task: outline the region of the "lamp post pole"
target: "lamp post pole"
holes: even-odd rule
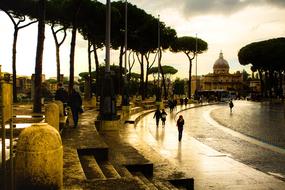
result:
[[[102,120],[113,120],[118,118],[116,108],[116,96],[115,96],[113,83],[111,75],[110,64],[110,40],[111,26],[110,28],[111,22],[111,4],[110,0],[107,0],[106,9],[106,44],[105,71],[103,80],[101,84],[100,108],[99,119]]]
[[[128,88],[127,71],[127,46],[128,26],[127,27],[128,23],[128,14],[127,16],[128,9],[127,0],[125,0],[125,34],[124,38],[125,42],[124,41],[125,45],[125,60],[124,58],[125,63],[124,68],[125,66],[124,84],[124,91],[122,105],[125,106],[129,106],[129,101]]]
[[[198,89],[198,85],[197,70],[197,56],[198,58],[197,48],[198,44],[197,43],[197,34],[196,32],[196,37],[195,52],[195,62],[196,76],[196,93]]]
[[[159,102],[161,101],[161,95],[159,82],[160,78],[160,15],[158,15],[158,35],[157,33],[158,37],[158,79],[157,88],[156,101]]]
[[[110,34],[111,30],[110,26],[111,22],[111,4],[110,0],[107,0],[106,11],[106,52],[105,59],[106,63],[105,68],[105,73],[111,72],[110,71]]]

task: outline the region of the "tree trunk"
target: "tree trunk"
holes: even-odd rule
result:
[[[189,73],[188,88],[188,98],[191,98],[191,87],[192,77],[191,79],[192,71],[192,60],[189,55],[190,54],[186,54],[189,60]],[[194,60],[194,57],[193,58]]]
[[[88,39],[88,68],[89,76],[88,80],[89,86],[89,95],[86,96],[88,96],[87,99],[91,99],[92,95],[92,83],[91,68],[91,51],[92,53],[91,48],[92,45],[90,41]]]
[[[97,51],[95,43],[93,43],[94,53],[95,64],[96,74],[96,96],[98,97],[100,91],[99,88],[99,62],[98,58]]]
[[[120,48],[119,63],[119,74],[118,89],[118,94],[123,95],[122,91],[123,87],[122,82],[123,84],[122,80],[123,82],[123,70],[122,66],[123,62],[123,58],[124,52],[123,53],[124,47],[122,44]]]
[[[161,63],[162,55],[161,48],[159,51],[159,57],[158,57],[160,65],[159,63],[159,65],[162,77],[163,86],[164,92],[164,99],[166,100],[168,96],[168,93],[166,87],[165,79],[164,74]]]
[[[145,85],[144,90],[147,98],[148,96],[148,82],[149,68],[150,70],[149,65],[149,61],[146,57],[147,65],[146,69],[147,68],[146,70],[146,74]]]
[[[57,81],[60,82],[61,82],[60,71],[60,48],[57,44],[56,47],[56,61],[57,75]]]
[[[72,25],[73,25],[72,30],[72,35],[70,49],[70,65],[69,82],[69,86],[68,90],[69,94],[71,93],[73,88],[74,82],[74,69],[75,51],[76,42],[77,24],[77,18],[79,14],[80,10],[80,8],[82,0],[78,0],[75,2],[76,6],[75,13],[73,18]]]
[[[19,31],[17,27],[15,27],[14,32],[13,46],[12,53],[12,62],[13,78],[13,103],[18,102],[17,97],[17,83],[16,79],[17,74],[16,69],[16,48],[17,44],[18,32]]]
[[[44,46],[45,30],[45,8],[46,0],[40,0],[39,3],[39,7],[40,11],[38,26],[38,36],[37,47],[36,58],[35,69],[35,73],[34,88],[35,86],[34,93],[33,112],[36,113],[40,113],[42,112],[41,107],[42,109],[41,100],[41,96],[42,72],[42,63]]]
[[[140,64],[141,68],[140,85],[140,93],[142,97],[142,100],[145,100],[144,84],[144,60],[143,62],[144,58],[143,60],[144,54],[141,54],[141,60]]]
[[[261,91],[263,98],[265,95],[264,82],[262,78],[263,78],[262,72],[259,68],[258,70],[259,76],[261,87]]]
[[[74,67],[75,51],[76,37],[77,25],[74,21],[74,24],[72,30],[71,48],[70,51],[70,70],[69,83],[69,87],[68,91],[70,95],[71,93],[73,88],[74,82]]]
[[[54,26],[55,28],[55,24],[52,24],[51,28],[54,39],[56,50],[56,64],[57,78],[57,82],[63,82],[61,81],[60,70],[60,46],[62,45],[66,38],[66,28],[64,27],[56,31],[55,32]],[[64,36],[60,43],[57,37],[57,32],[61,31],[62,29],[64,32]]]
[[[25,15],[23,18],[19,18],[18,22],[16,23],[15,19],[8,11],[4,10],[3,11],[5,12],[12,22],[14,26],[14,36],[13,40],[12,57],[12,62],[13,84],[13,102],[17,102],[17,80],[16,64],[17,42],[18,34],[19,30],[28,26],[36,22],[37,21],[33,21],[29,23],[22,26],[18,26],[21,25],[19,24],[25,21]]]

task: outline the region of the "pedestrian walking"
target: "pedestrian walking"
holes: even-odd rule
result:
[[[184,100],[185,106],[187,106],[188,102],[188,98],[186,96]]]
[[[166,119],[167,114],[163,108],[161,114],[162,125],[164,128]]]
[[[177,109],[177,100],[175,98],[173,101],[173,106],[176,111]]]
[[[63,83],[58,83],[57,87],[59,88],[56,90],[55,97],[54,96],[55,100],[58,100],[62,102],[64,107],[64,115],[66,115],[66,108],[68,101],[68,93],[64,88],[62,84]]]
[[[170,112],[172,112],[174,107],[174,104],[172,100],[168,100],[168,107],[170,108]]]
[[[153,117],[154,118],[156,119],[156,124],[157,128],[159,125],[159,121],[161,117],[161,113],[159,109],[160,108],[157,108]]]
[[[232,100],[229,101],[230,113],[232,113],[232,109],[234,106],[233,102],[232,101]]]
[[[182,106],[184,102],[184,99],[182,98],[180,98],[180,105]]]
[[[184,120],[182,115],[180,115],[178,120],[177,121],[178,135],[178,140],[181,141],[182,137],[183,128],[184,124]]]
[[[82,113],[82,99],[79,93],[79,86],[75,85],[74,84],[73,89],[69,97],[68,105],[70,106],[74,123],[74,127],[76,127],[78,126],[79,114],[80,113]]]

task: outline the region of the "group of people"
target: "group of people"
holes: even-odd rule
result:
[[[157,108],[154,114],[153,119],[154,117],[156,121],[156,125],[158,128],[159,124],[160,118],[162,122],[162,127],[166,126],[165,125],[166,118],[167,114],[163,108],[160,112],[160,110],[161,109]],[[182,115],[180,115],[177,121],[176,126],[177,124],[178,134],[178,140],[181,141],[182,137],[183,128],[184,124],[184,120]]]
[[[58,88],[55,94],[55,100],[58,100],[62,102],[64,106],[64,111],[67,106],[69,106],[70,107],[72,115],[74,126],[75,127],[77,127],[78,126],[79,114],[83,112],[82,107],[82,99],[79,92],[80,92],[79,87],[78,85],[74,85],[71,94],[70,92],[70,96],[68,93],[64,88],[61,82],[58,85]],[[65,114],[67,114],[66,112]]]
[[[182,98],[181,97],[180,102],[181,107],[184,103],[185,107],[188,103],[188,98],[186,96],[185,98]]]
[[[168,100],[168,107],[170,108],[170,112],[171,112],[176,108],[177,104],[177,100],[176,99],[170,100],[172,99]],[[180,105],[185,105],[185,107],[188,103],[188,98],[186,97],[184,98],[180,98],[179,102],[180,100]]]
[[[177,100],[176,99],[172,100],[170,100],[172,99],[168,100],[168,107],[170,108],[170,112],[171,112],[176,108],[177,104]]]
[[[166,118],[167,114],[163,108],[161,112],[159,108],[157,108],[154,114],[153,118],[157,119],[156,120],[156,125],[158,128],[160,119],[161,119],[162,123],[163,128],[165,125]]]

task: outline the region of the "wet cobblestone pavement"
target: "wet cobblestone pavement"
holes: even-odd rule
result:
[[[165,128],[161,126],[157,129],[151,114],[142,119],[137,125],[136,130],[140,138],[144,137],[146,143],[150,145],[160,156],[166,159],[180,169],[176,171],[182,171],[185,176],[193,176],[195,179],[195,189],[284,189],[284,182],[276,180],[276,178],[284,180],[284,167],[285,163],[284,155],[274,152],[231,135],[209,123],[205,117],[205,113],[213,109],[227,108],[227,105],[216,105],[192,109],[179,113],[183,115],[186,122],[182,142],[178,144],[177,135],[177,131],[174,120],[175,113],[168,113],[168,116]],[[275,177],[270,176],[256,170],[262,171]],[[247,165],[244,165],[235,161],[239,161]],[[178,109],[183,109],[186,107],[178,107]],[[209,146],[202,145],[201,142]],[[218,151],[209,148],[211,147]]]
[[[154,188],[154,183],[157,187],[163,182],[167,183],[172,179],[195,179],[194,186],[196,190],[219,189],[270,189],[283,190],[285,186],[284,177],[284,155],[240,138],[229,133],[211,121],[210,116],[216,110],[223,113],[223,109],[227,110],[227,105],[221,104],[191,108],[195,105],[179,106],[172,114],[166,109],[168,114],[165,127],[156,127],[152,112],[148,111],[132,115],[130,120],[141,119],[132,124],[124,124],[124,118],[118,131],[97,131],[94,124],[98,113],[95,109],[86,111],[81,115],[79,128],[65,128],[62,135],[64,150],[64,189],[105,189],[175,189],[175,187],[163,188]],[[182,114],[186,122],[181,143],[178,142],[178,134],[175,119],[177,114]],[[135,172],[130,173],[130,167],[135,165],[143,166],[148,168],[143,175],[147,176],[153,166],[153,174],[146,178]],[[93,169],[100,166],[103,171],[102,175]],[[237,108],[239,103],[234,103]],[[104,160],[106,156],[109,160]],[[146,181],[150,180],[151,184]],[[225,112],[222,116],[226,116]]]
[[[211,116],[222,125],[247,135],[268,143],[274,145],[281,147],[285,150],[285,118],[284,105],[279,103],[260,102],[242,101],[236,101],[233,109],[233,113],[231,115],[227,106],[222,106],[215,109],[211,111]]]

